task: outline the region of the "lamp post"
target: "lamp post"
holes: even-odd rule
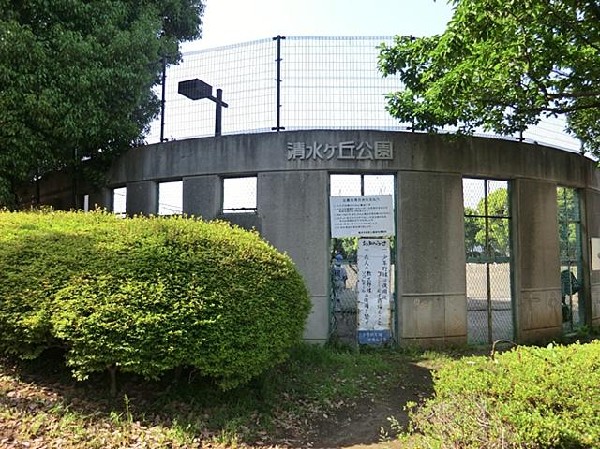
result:
[[[197,100],[207,98],[216,103],[215,134],[216,137],[221,136],[221,113],[223,107],[227,108],[229,105],[222,100],[222,89],[216,89],[216,97],[212,95],[212,86],[201,80],[197,79],[193,79],[178,82],[178,93],[183,95],[192,100]]]

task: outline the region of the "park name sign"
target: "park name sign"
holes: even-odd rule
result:
[[[297,142],[287,142],[287,160],[308,161],[355,160],[393,160],[394,156],[393,145],[392,141],[341,141],[333,143],[314,142],[295,141]]]

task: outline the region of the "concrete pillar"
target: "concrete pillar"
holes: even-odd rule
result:
[[[103,187],[90,193],[89,198],[89,207],[90,211],[100,208],[111,209],[112,207],[112,189]]]
[[[128,216],[139,214],[148,215],[153,214],[157,214],[158,210],[158,183],[154,181],[141,181],[127,184],[126,212]]]
[[[584,191],[586,208],[585,209],[586,214],[584,222],[587,224],[587,230],[584,234],[587,238],[587,243],[591,252],[591,238],[600,238],[600,192],[588,189]],[[588,323],[595,327],[600,326],[600,270],[592,270],[590,266],[589,287],[588,294],[585,296],[591,299],[586,302],[586,315],[588,318]],[[590,259],[594,259],[598,255],[592,254]],[[584,285],[584,293],[586,291],[585,284]]]
[[[200,217],[206,220],[211,220],[217,217],[221,210],[222,186],[221,177],[214,175],[207,175],[205,176],[199,176],[183,178],[183,213],[189,215]]]
[[[329,304],[328,285],[329,261],[328,250],[329,245],[328,188],[328,173],[324,171],[290,172],[259,173],[257,189],[258,211],[262,224],[262,235],[279,250],[288,253],[304,278],[310,293],[313,306],[305,330],[304,338],[310,341],[325,342],[329,334]]]
[[[397,275],[399,280],[398,313],[400,344],[426,346],[449,344],[465,344],[467,340],[466,286],[462,189],[461,175],[419,172],[401,172],[398,177],[399,192],[398,223]]]
[[[515,276],[517,296],[516,307],[516,329],[518,343],[545,341],[562,335],[560,264],[558,233],[556,183],[521,179],[513,182],[515,203],[513,207],[516,235],[513,240],[516,245]]]

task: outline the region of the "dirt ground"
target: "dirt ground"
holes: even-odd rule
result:
[[[420,402],[432,393],[432,380],[430,370],[412,361],[403,366],[398,382],[381,382],[386,386],[385,391],[379,390],[373,394],[369,393],[350,403],[331,411],[312,415],[303,422],[296,423],[290,429],[277,431],[275,435],[268,435],[264,441],[256,443],[242,442],[236,447],[240,448],[304,448],[315,449],[338,448],[367,449],[396,449],[402,446],[393,440],[394,432],[391,428],[388,418],[393,417],[404,427],[409,420],[404,407],[407,402]],[[68,381],[62,382],[47,371],[44,376],[34,375],[25,375],[0,386],[0,406],[5,395],[4,402],[32,413],[39,411],[41,402],[51,404],[62,397],[70,397],[69,408],[93,415],[105,408],[109,409],[108,403],[94,401],[90,403],[85,399],[85,392]],[[19,434],[22,430],[22,424],[7,417],[0,416],[0,449],[8,448],[25,447],[37,449],[55,447],[55,438],[34,440],[17,442],[9,433]],[[130,391],[132,404],[138,396],[134,391]],[[220,448],[224,447],[217,444],[200,447]]]
[[[393,417],[405,428],[408,423],[408,416],[404,408],[407,402],[420,402],[432,394],[433,388],[431,370],[410,362],[407,369],[401,385],[394,386],[387,391],[383,391],[375,397],[361,399],[352,406],[307,424],[304,435],[296,435],[292,437],[292,441],[284,439],[280,444],[299,448],[330,449],[336,448],[361,449],[395,449],[401,447],[398,442],[392,441],[395,433],[392,429],[388,418]]]

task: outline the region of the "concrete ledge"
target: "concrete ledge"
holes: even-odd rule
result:
[[[527,330],[523,330],[520,337],[519,342],[521,344],[532,344],[541,343],[543,344],[553,340],[561,337],[563,332],[562,325],[557,327],[541,328],[537,329]]]
[[[400,324],[401,340],[412,339],[431,339],[466,338],[467,330],[466,295],[462,293],[453,293],[442,295],[423,294],[415,295],[401,295],[402,323]]]
[[[227,221],[240,227],[249,230],[256,229],[259,233],[261,230],[261,220],[257,213],[229,213],[225,214],[219,214],[216,219]]]
[[[433,348],[432,349],[455,347],[463,347],[467,345],[467,337],[466,335],[460,336],[440,338],[404,338],[399,341],[399,347],[409,348],[413,347],[425,349]]]

